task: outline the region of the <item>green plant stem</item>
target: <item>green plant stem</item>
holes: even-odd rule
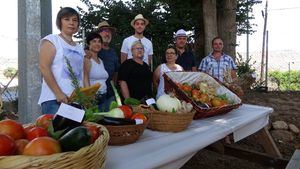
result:
[[[122,104],[120,96],[115,86],[113,81],[110,81],[112,87],[115,95],[118,106],[122,106]]]

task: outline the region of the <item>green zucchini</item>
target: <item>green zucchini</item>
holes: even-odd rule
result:
[[[90,132],[86,127],[82,126],[77,126],[79,127],[74,128],[62,136],[59,140],[59,142],[63,151],[76,151],[85,146],[89,145],[92,138],[92,134]]]

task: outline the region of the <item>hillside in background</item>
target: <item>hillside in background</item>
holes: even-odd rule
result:
[[[274,70],[287,71],[289,70],[289,62],[290,64],[290,70],[300,70],[300,51],[290,50],[280,50],[276,51],[269,51],[268,58],[268,70],[270,71]],[[260,52],[256,51],[258,52],[254,52],[250,53],[251,61],[251,63],[256,62],[254,66],[256,69],[257,71],[258,69],[257,73],[260,73],[260,67],[262,55],[261,50]],[[245,53],[240,53],[245,59],[246,55]]]

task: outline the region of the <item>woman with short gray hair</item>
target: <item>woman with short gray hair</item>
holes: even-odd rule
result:
[[[131,97],[140,100],[146,97],[152,97],[152,73],[148,64],[143,61],[144,53],[144,48],[143,44],[139,41],[134,41],[131,47],[131,49],[133,58],[125,61],[121,64],[118,74],[118,81],[120,85],[123,98],[127,98]]]

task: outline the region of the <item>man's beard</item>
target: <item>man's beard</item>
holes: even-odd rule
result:
[[[104,37],[103,39],[103,43],[108,43],[109,44],[110,43],[112,38],[110,37]]]
[[[145,31],[135,31],[135,33],[139,35],[143,35],[143,32]]]

